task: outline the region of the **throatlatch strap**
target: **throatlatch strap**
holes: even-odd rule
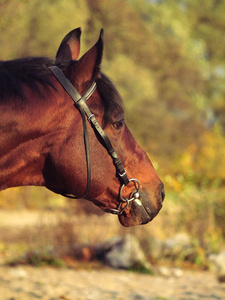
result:
[[[80,108],[79,109],[80,113],[81,113],[83,125],[83,133],[85,149],[86,154],[87,174],[87,184],[86,189],[83,196],[78,198],[86,198],[90,190],[91,180],[91,168],[90,151],[88,133],[87,124],[84,110]],[[50,69],[50,70],[65,90],[70,96],[73,100],[75,104],[75,106],[77,106],[77,102],[82,98],[81,96],[72,84],[66,77],[62,71],[58,67],[54,66],[48,68]],[[86,91],[85,95],[87,95],[86,100],[91,96],[95,89],[95,85],[92,84],[90,88]],[[78,197],[65,194],[60,194],[68,198],[77,199]]]

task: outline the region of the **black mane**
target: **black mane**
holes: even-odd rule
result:
[[[26,98],[24,93],[23,86],[25,84],[35,92],[40,93],[39,86],[43,86],[47,88],[51,87],[54,88],[54,87],[51,81],[50,70],[49,72],[48,67],[55,65],[55,61],[51,59],[43,57],[30,57],[28,58],[23,58],[17,59],[10,61],[0,61],[0,102],[6,102],[10,98],[19,98],[25,101]],[[120,96],[113,84],[107,76],[101,73],[101,77],[96,80],[98,90],[101,96],[104,107],[105,115],[105,121],[110,121],[112,113],[117,109],[123,108],[123,104]]]
[[[0,61],[0,102],[5,102],[9,98],[13,97],[20,98],[24,101],[25,97],[23,90],[23,83],[30,87],[33,91],[39,92],[39,88],[38,84],[45,86],[53,86],[50,79],[48,67],[54,65],[54,61],[48,58],[38,57],[30,57],[28,58],[22,58],[10,61]]]

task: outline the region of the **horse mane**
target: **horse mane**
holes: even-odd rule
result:
[[[104,109],[104,119],[105,123],[112,122],[111,117],[113,113],[114,112],[118,110],[124,110],[123,103],[122,99],[119,93],[115,87],[112,82],[105,74],[101,73],[101,77],[96,80],[98,90],[100,94],[103,103]]]
[[[0,61],[0,102],[6,102],[10,98],[19,98],[25,100],[26,98],[24,92],[23,85],[25,84],[34,91],[40,93],[39,85],[47,87],[53,87],[50,79],[48,67],[54,65],[54,61],[48,58],[40,57],[30,57],[26,58],[21,58],[9,61]]]
[[[55,65],[55,61],[49,58],[43,57],[30,57],[26,58],[21,58],[9,61],[0,61],[0,103],[7,102],[9,98],[18,98],[25,102],[26,98],[24,92],[23,85],[25,84],[35,92],[40,94],[42,96],[40,89],[40,85],[46,88],[54,88],[48,67]],[[111,116],[114,111],[118,109],[123,109],[123,103],[121,98],[118,92],[115,87],[111,81],[105,74],[101,73],[101,77],[96,80],[98,90],[101,96],[104,109],[104,119],[107,123],[111,121]],[[67,67],[75,63],[74,61],[72,62],[66,62]]]

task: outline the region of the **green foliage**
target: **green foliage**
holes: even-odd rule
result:
[[[49,0],[42,2],[37,0],[31,1],[25,1],[9,0],[9,1],[0,1],[1,20],[0,18],[1,38],[1,46],[0,55],[1,59],[8,59],[15,58],[19,56],[47,56],[49,55],[54,57],[63,36],[73,29],[80,26],[84,28],[89,15],[87,4],[85,0],[63,1],[56,0],[56,1]]]
[[[152,275],[154,274],[152,270],[149,268],[145,266],[141,265],[135,265],[128,270],[131,272],[138,273],[148,275]]]
[[[2,0],[0,4],[1,16],[0,22],[1,36],[1,44],[0,55],[2,59],[10,59],[18,56],[35,55],[48,55],[54,57],[59,44],[63,36],[69,31],[76,27],[81,26],[84,32],[82,39],[82,52],[86,51],[90,45],[96,41],[98,32],[102,26],[105,30],[105,54],[103,62],[103,70],[112,78],[125,101],[127,112],[127,123],[138,140],[151,155],[153,159],[160,162],[160,171],[164,178],[168,174],[173,177],[180,175],[184,177],[193,172],[205,175],[210,183],[216,177],[206,172],[208,156],[195,161],[195,167],[187,168],[183,171],[183,164],[179,162],[188,152],[190,156],[193,143],[198,150],[205,142],[202,137],[206,135],[208,131],[212,134],[215,144],[223,145],[225,122],[224,112],[225,106],[225,89],[224,85],[225,63],[225,50],[223,37],[225,25],[223,14],[224,2],[209,0],[203,7],[199,1],[193,0],[189,1],[183,0],[155,1],[137,0],[93,1],[89,0],[75,1],[46,1],[42,2],[35,0],[31,2],[11,0],[7,1]],[[205,126],[216,122],[221,124],[222,132],[218,135]],[[215,171],[219,160],[214,157],[210,157],[210,168]],[[200,167],[197,161],[201,161]]]
[[[204,251],[202,249],[208,253],[213,252],[218,252],[223,243],[223,239],[225,235],[224,223],[225,215],[225,197],[223,192],[223,188],[210,188],[212,189],[199,188],[193,185],[186,184],[179,193],[169,193],[169,201],[168,205],[165,204],[166,213],[169,214],[172,219],[169,221],[171,226],[175,232],[181,231],[188,232],[196,242],[196,248],[200,249],[199,252]],[[175,218],[171,217],[175,214]]]
[[[64,267],[64,263],[62,259],[55,257],[55,255],[50,253],[41,252],[33,251],[29,251],[31,252],[26,252],[22,260],[21,258],[16,258],[7,263],[8,265],[13,266],[21,264],[31,265],[37,267],[45,266],[60,267]]]

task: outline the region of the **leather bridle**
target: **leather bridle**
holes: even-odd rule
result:
[[[70,81],[64,74],[61,69],[56,66],[50,66],[49,69],[59,82],[72,99],[74,102],[75,106],[79,111],[82,117],[83,125],[83,130],[85,149],[86,153],[87,175],[87,184],[86,189],[82,197],[78,197],[66,194],[60,194],[69,198],[74,198],[74,199],[87,197],[90,190],[91,180],[91,167],[90,154],[88,132],[87,126],[86,117],[94,129],[98,134],[103,142],[103,146],[105,147],[112,159],[116,169],[116,173],[119,180],[121,184],[119,192],[119,199],[120,201],[118,207],[115,209],[105,209],[105,212],[114,214],[121,215],[127,207],[131,201],[140,199],[139,198],[140,182],[136,179],[128,179],[126,172],[123,165],[111,143],[108,137],[100,125],[95,116],[90,110],[86,103],[87,99],[89,99],[94,92],[96,88],[96,82],[93,82],[86,92],[81,96],[74,86]],[[133,183],[135,188],[132,192],[129,199],[124,197],[123,197],[122,193],[124,186],[128,185],[131,181]],[[125,204],[122,208],[122,205],[124,202]]]

